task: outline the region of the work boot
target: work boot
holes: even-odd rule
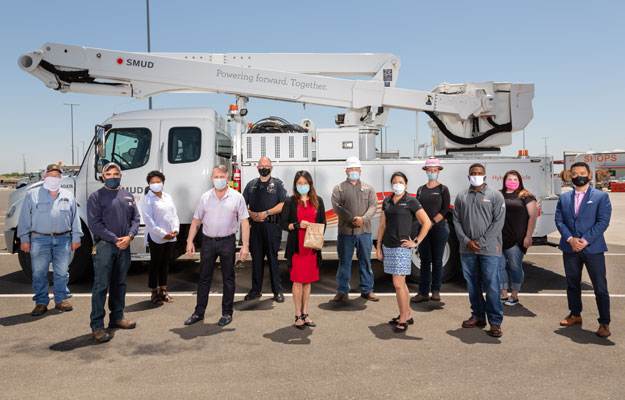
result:
[[[136,326],[136,322],[132,321],[129,321],[125,319],[115,322],[111,321],[109,324],[109,328],[116,329],[114,328],[125,329],[134,329]]]
[[[596,333],[596,335],[602,338],[606,338],[610,336],[611,334],[609,327],[609,324],[600,324],[599,328]]]
[[[432,292],[432,295],[430,297],[431,300],[436,301],[441,301],[440,292]]]
[[[413,297],[412,297],[410,301],[414,303],[418,303],[430,301],[428,296],[424,296],[420,294],[418,294]]]
[[[55,309],[59,310],[63,312],[68,312],[73,310],[73,306],[66,300],[59,303],[55,303]]]
[[[568,327],[578,324],[582,325],[582,320],[581,316],[576,316],[570,315],[560,322],[560,326],[570,326]]]
[[[344,302],[349,300],[349,298],[348,294],[344,293],[337,293],[333,299],[333,301],[338,302]]]
[[[111,335],[108,333],[103,329],[99,329],[92,332],[93,336],[96,341],[101,343],[106,342],[107,342],[111,339]]]
[[[467,320],[463,321],[462,326],[464,328],[486,327],[486,321],[484,320],[480,320],[473,317],[471,317]]]
[[[39,304],[32,310],[31,315],[32,316],[40,316],[44,314],[47,310],[47,305],[41,304]]]
[[[372,292],[368,292],[370,293],[363,293],[362,292],[361,297],[369,301],[373,301],[375,302],[379,301],[379,298]]]
[[[491,325],[490,331],[489,329],[487,332],[487,334],[492,337],[498,338],[502,336],[503,334],[500,325]]]

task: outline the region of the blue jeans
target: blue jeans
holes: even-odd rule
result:
[[[499,295],[499,279],[498,270],[501,256],[490,256],[475,254],[470,254],[460,253],[463,273],[467,286],[472,312],[472,317],[481,320],[485,320],[485,313],[488,318],[488,322],[492,325],[501,325],[503,318],[503,307]],[[486,292],[486,300],[484,299],[482,291],[485,286]]]
[[[338,234],[337,243],[337,249],[339,260],[339,264],[336,276],[337,284],[338,282],[337,292],[346,294],[349,293],[350,287],[351,267],[354,248],[356,248],[359,263],[360,277],[360,289],[361,293],[365,294],[373,292],[374,288],[374,278],[371,266],[371,256],[372,244],[371,233],[363,233],[358,235],[350,235]]]
[[[67,285],[69,277],[69,264],[72,258],[71,241],[71,236],[69,233],[58,236],[48,236],[33,233],[31,236],[31,247],[30,252],[32,271],[32,282],[34,294],[33,299],[37,305],[48,305],[50,301],[48,291],[49,287],[48,274],[50,262],[53,267],[54,298],[55,303],[59,303],[67,299]]]
[[[92,292],[92,309],[90,317],[91,321],[90,325],[92,330],[104,329],[105,305],[107,294],[109,292],[109,298],[108,303],[110,314],[108,319],[112,322],[118,322],[124,318],[123,311],[125,306],[126,280],[127,275],[131,262],[130,248],[129,247],[124,250],[120,250],[115,244],[101,240],[95,244],[96,252],[93,256],[94,272],[94,282]]]
[[[598,323],[603,324],[610,324],[610,300],[607,283],[605,259],[604,253],[586,254],[582,252],[578,253],[569,253],[563,252],[563,259],[567,284],[567,296],[568,304],[571,315],[576,316],[581,316],[582,308],[581,290],[582,270],[585,265],[593,286],[597,306],[599,313]]]
[[[524,273],[522,264],[524,256],[524,254],[521,250],[518,245],[516,245],[506,250],[504,250],[500,260],[499,269],[499,274],[500,290],[508,290],[508,274],[506,270],[506,260],[510,270],[510,281],[511,279],[510,288],[514,291],[519,291],[524,280]]]
[[[430,291],[430,285],[432,292],[440,292],[442,283],[442,277],[443,265],[442,261],[446,243],[450,234],[450,230],[446,222],[444,225],[431,229],[423,241],[420,243],[418,248],[420,260],[420,270],[419,293],[424,296],[428,296]]]

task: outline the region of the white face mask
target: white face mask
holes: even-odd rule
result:
[[[484,184],[485,178],[485,176],[481,176],[477,175],[475,176],[469,176],[470,184],[475,187],[478,187]]]
[[[213,183],[214,187],[218,190],[222,190],[223,189],[227,186],[227,182],[226,179],[222,178],[215,178],[214,180],[213,178]]]
[[[59,190],[61,181],[61,178],[53,177],[45,177],[44,180],[43,187],[47,190],[54,192]]]
[[[393,184],[392,189],[393,187],[393,192],[397,195],[398,195],[404,192],[405,188],[406,188],[405,185],[404,185],[400,183],[395,183],[397,184]]]
[[[157,193],[161,192],[163,187],[163,183],[155,183],[149,185],[151,191],[155,193]]]

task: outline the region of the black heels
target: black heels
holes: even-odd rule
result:
[[[392,325],[397,325],[400,318],[400,316],[398,316],[389,321],[388,323]],[[413,325],[414,323],[414,318],[412,317],[405,322],[409,325]]]
[[[297,321],[300,320],[304,320],[303,316],[297,316],[296,314],[295,319],[295,324],[294,326],[298,329],[302,330],[305,329],[306,325],[305,320],[303,324],[299,325],[297,325]]]
[[[316,327],[316,323],[311,321],[312,322],[306,322],[305,320],[310,316],[307,314],[302,314],[301,317],[304,321],[304,325],[311,327]]]

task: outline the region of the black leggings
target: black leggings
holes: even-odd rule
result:
[[[172,257],[174,246],[174,242],[168,242],[161,244],[155,243],[151,238],[147,232],[150,252],[150,261],[148,277],[148,284],[149,288],[154,289],[157,287],[157,280],[159,286],[167,286],[168,271],[168,267]]]

